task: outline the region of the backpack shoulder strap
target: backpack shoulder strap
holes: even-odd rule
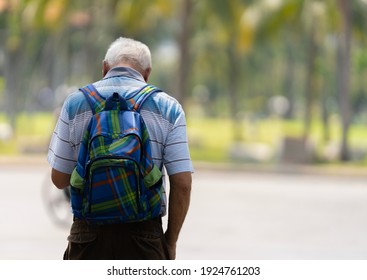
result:
[[[84,95],[86,98],[92,110],[93,114],[95,114],[103,110],[105,106],[106,102],[106,100],[97,90],[93,84],[89,84],[89,85],[79,89]]]
[[[92,110],[93,114],[100,112],[105,108],[106,104],[106,100],[98,91],[93,84],[91,84],[79,89],[83,93],[87,100]],[[128,100],[131,105],[131,108],[135,111],[140,112],[141,107],[148,97],[157,92],[163,91],[153,85],[147,84],[140,89],[131,97]]]
[[[129,101],[132,106],[133,110],[140,112],[141,107],[148,97],[157,92],[159,92],[163,91],[153,85],[147,84],[138,91],[130,98],[129,97]]]

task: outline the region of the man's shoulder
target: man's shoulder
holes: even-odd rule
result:
[[[184,113],[183,109],[181,105],[175,98],[168,94],[164,91],[160,91],[155,93],[144,103],[143,110],[145,109],[152,112],[160,114],[163,118],[167,120],[171,123],[174,123],[178,116]]]
[[[155,86],[159,90],[151,95],[144,103],[142,107],[142,110],[161,115],[165,119],[173,124],[180,114],[184,114],[181,104],[173,97],[165,91],[160,88]],[[113,92],[118,92],[128,99],[138,90],[148,84],[137,81],[130,81],[130,79],[121,79],[117,77],[111,77],[113,78],[103,79],[92,83],[98,91],[103,97],[106,97]],[[73,118],[77,115],[90,111],[89,105],[83,94],[80,90],[76,90],[67,97],[65,101],[65,108],[68,112],[70,118]]]
[[[73,119],[77,115],[84,113],[90,110],[90,108],[83,94],[80,90],[76,90],[67,96],[64,103],[64,109],[67,113],[69,117],[69,119]]]

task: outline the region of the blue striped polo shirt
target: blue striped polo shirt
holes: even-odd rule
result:
[[[140,112],[147,126],[151,142],[152,154],[154,162],[161,170],[163,174],[171,175],[182,172],[193,172],[192,162],[190,158],[187,136],[185,114],[181,106],[174,98],[163,92],[158,92],[149,97],[144,103]],[[80,146],[84,133],[92,116],[92,112],[86,99],[80,91],[76,91],[69,95],[64,102],[60,115],[51,139],[47,159],[52,168],[64,173],[71,174],[76,164]],[[118,67],[110,70],[102,80],[93,83],[102,96],[107,97],[114,92],[117,92],[127,99],[132,94],[146,84],[140,73],[131,68],[123,67]],[[162,214],[165,215],[167,210],[166,204],[167,200],[166,193],[166,180],[164,180],[164,205],[162,205]]]

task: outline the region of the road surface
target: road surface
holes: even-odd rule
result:
[[[177,258],[184,260],[231,260],[303,260],[336,259],[351,260],[367,258],[367,177],[333,176],[245,171],[234,171],[203,169],[199,167],[193,177],[193,185],[191,207],[178,244]],[[47,213],[42,193],[42,189],[48,177],[48,167],[45,163],[39,164],[4,164],[0,164],[0,205],[2,212],[0,216],[0,259],[21,260],[33,259],[38,260],[54,260],[61,259],[65,248],[68,228],[55,225]]]

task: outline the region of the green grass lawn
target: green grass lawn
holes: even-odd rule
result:
[[[55,120],[51,113],[39,113],[29,114],[23,113],[18,115],[16,122],[15,131],[13,131],[13,138],[5,140],[0,140],[0,154],[7,155],[14,155],[19,154],[24,152],[29,153],[36,153],[41,152],[46,150],[49,142],[50,137],[54,128]],[[0,115],[0,123],[4,123],[7,121],[3,115]]]
[[[233,145],[234,134],[234,130],[241,131],[241,143],[246,144],[255,143],[265,145],[272,149],[276,150],[284,137],[302,137],[303,133],[303,125],[301,121],[294,120],[290,121],[282,121],[278,119],[264,119],[253,122],[244,121],[235,127],[229,119],[199,118],[187,118],[187,125],[191,156],[193,160],[198,161],[221,162],[231,161],[230,150]],[[13,137],[8,140],[0,140],[0,154],[5,155],[10,155],[24,153],[30,153],[45,152],[48,146],[50,137],[55,124],[55,120],[52,113],[37,113],[29,114],[23,113],[18,115],[16,122],[16,127]],[[335,121],[330,123],[330,140],[326,142],[323,135],[323,129],[321,123],[314,121],[311,130],[311,135],[310,137],[315,144],[318,152],[322,150],[330,142],[340,143],[341,132],[340,125]],[[367,127],[360,125],[353,125],[350,130],[349,141],[351,149],[367,150]],[[0,124],[6,122],[6,118],[0,114]],[[360,161],[364,164],[365,160]]]
[[[248,144],[255,143],[265,145],[272,149],[277,150],[285,137],[303,138],[303,122],[296,120],[282,121],[278,119],[265,119],[254,122],[248,122],[244,121],[238,126],[234,127],[232,123],[229,119],[214,119],[200,118],[192,119],[188,118],[188,132],[190,145],[191,155],[194,160],[211,161],[216,162],[227,161],[231,161],[229,152],[233,144],[234,134],[234,129],[241,131],[242,138],[242,142]],[[325,139],[323,126],[320,122],[314,121],[311,127],[310,141],[315,144],[316,153],[320,153],[325,150],[328,146],[339,145],[341,140],[341,128],[338,122],[334,121],[329,124],[329,140]],[[350,127],[349,139],[349,143],[351,150],[361,152],[367,149],[367,126],[359,125],[354,125]]]

